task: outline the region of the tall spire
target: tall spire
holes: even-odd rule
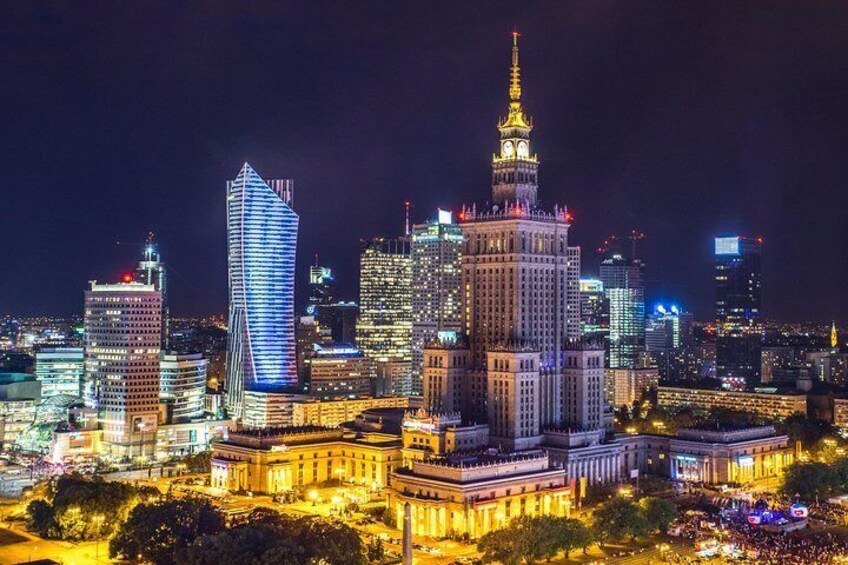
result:
[[[519,101],[521,96],[520,75],[519,58],[518,41],[519,33],[514,29],[512,33],[513,38],[512,57],[512,63],[510,73],[510,84],[509,93],[511,101]]]

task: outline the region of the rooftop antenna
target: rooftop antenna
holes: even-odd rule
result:
[[[411,202],[407,199],[404,204],[405,206],[405,236],[410,236],[410,216]]]

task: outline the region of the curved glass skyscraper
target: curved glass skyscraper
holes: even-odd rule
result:
[[[297,384],[294,325],[294,295],[296,243],[299,218],[291,207],[292,181],[264,181],[246,162],[236,179],[227,183],[229,298],[227,377],[227,404],[231,417],[243,417],[244,391],[276,391]]]

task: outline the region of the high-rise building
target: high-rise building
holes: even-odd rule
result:
[[[318,266],[316,257],[316,264],[310,266],[309,277],[309,296],[307,301],[306,312],[309,315],[317,315],[317,309],[319,305],[327,305],[333,303],[335,281],[332,270],[328,267]]]
[[[84,371],[84,348],[43,348],[35,353],[35,371],[36,377],[41,383],[41,396],[43,400],[56,396],[66,395],[74,397],[81,397],[82,393],[81,389]]]
[[[148,457],[153,455],[159,411],[160,378],[159,369],[161,345],[161,293],[152,285],[130,282],[114,284],[98,284],[92,280],[90,289],[85,294],[85,363],[84,396],[87,405],[98,408],[103,428],[103,440],[112,455],[119,458]]]
[[[316,318],[322,326],[328,328],[333,341],[347,343],[353,343],[356,339],[356,324],[359,313],[359,306],[354,302],[350,301],[348,302],[340,301],[329,304],[322,304],[317,306],[316,311]]]
[[[374,362],[370,358],[363,356],[361,351],[349,344],[330,344],[322,346],[316,346],[315,356],[309,362],[309,393],[316,398],[323,399],[346,397],[359,397],[373,395],[376,374]]]
[[[580,292],[580,305],[581,319],[580,330],[582,336],[592,338],[602,338],[607,339],[609,334],[609,302],[604,292],[603,282],[599,279],[581,278],[579,282]]]
[[[716,367],[718,376],[726,386],[741,386],[755,384],[760,381],[760,351],[762,339],[761,314],[761,258],[762,240],[736,236],[715,238],[716,323],[717,337]]]
[[[485,368],[485,353],[491,346],[520,341],[534,344],[541,352],[540,370],[561,372],[564,364],[563,348],[567,340],[579,337],[580,321],[579,286],[580,248],[568,246],[569,215],[565,207],[556,206],[548,212],[540,208],[537,199],[539,160],[531,151],[530,136],[533,124],[521,105],[517,39],[513,45],[513,61],[510,84],[510,103],[507,117],[499,121],[500,151],[492,160],[492,205],[483,209],[465,207],[459,217],[465,241],[462,257],[463,273],[464,329],[469,338],[472,362],[476,368]]]
[[[644,265],[639,259],[627,258],[617,253],[602,261],[600,267],[600,277],[609,305],[610,318],[609,329],[609,367],[616,368],[637,366],[645,346],[645,299],[643,279]]]
[[[249,390],[257,393],[277,391],[297,385],[294,325],[294,293],[296,244],[299,218],[291,208],[292,181],[264,181],[246,162],[235,180],[227,183],[229,292],[228,348],[227,355],[227,407],[232,418],[244,418],[244,391]]]
[[[357,325],[356,343],[365,355],[376,361],[400,361],[410,365],[411,357],[412,303],[411,293],[412,271],[409,242],[406,238],[390,239],[377,238],[366,243],[360,257],[360,316]]]
[[[537,440],[539,429],[561,425],[566,344],[580,337],[580,249],[568,244],[570,217],[565,207],[542,208],[538,201],[538,158],[531,150],[532,122],[522,107],[516,33],[513,38],[508,115],[498,123],[500,152],[492,157],[492,203],[482,208],[464,207],[459,217],[465,240],[462,253],[463,330],[467,336],[470,353],[463,405],[471,406],[473,419],[479,411],[487,415],[493,436],[513,447],[525,447]],[[511,419],[533,405],[532,421],[519,422]],[[535,358],[527,370],[530,357]]]
[[[461,229],[454,223],[450,212],[439,210],[437,219],[430,223],[413,226],[411,236],[412,282],[412,395],[421,396],[423,391],[423,350],[426,343],[437,338],[440,332],[458,332],[462,330],[461,313],[461,251],[463,240]]]
[[[160,363],[160,399],[165,402],[169,421],[173,423],[183,422],[203,416],[207,378],[207,360],[203,358],[201,353],[195,354],[163,354]]]
[[[314,316],[303,316],[298,319],[295,330],[296,342],[296,357],[299,386],[302,390],[309,390],[309,365],[311,361],[316,355],[316,347],[322,345],[328,344],[333,341],[329,330],[326,326],[320,325]]]
[[[693,327],[693,317],[691,313],[681,311],[677,305],[667,307],[661,304],[656,306],[653,313],[647,319],[645,330],[645,340],[646,350],[650,352],[691,346],[694,342]]]
[[[152,234],[150,234],[143,256],[136,269],[135,280],[143,284],[151,285],[162,294],[162,320],[161,325],[162,349],[166,351],[170,348],[168,288],[166,267],[157,249],[152,240]]]

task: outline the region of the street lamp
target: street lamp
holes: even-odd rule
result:
[[[96,514],[91,517],[91,522],[97,526],[96,550],[95,563],[99,561],[99,546],[101,534],[100,528],[101,528],[105,520],[105,516],[102,514]]]
[[[665,562],[665,554],[670,548],[669,544],[665,543],[661,543],[656,546],[659,551],[660,555],[660,559]]]
[[[313,489],[314,490],[310,490],[308,494],[309,498],[312,502],[312,507],[316,506],[316,502],[318,497],[318,493],[317,490]]]

